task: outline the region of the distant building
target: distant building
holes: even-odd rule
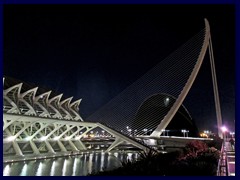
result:
[[[162,94],[157,94],[153,95],[145,100],[141,105],[138,110],[132,127],[137,130],[146,131],[146,134],[151,134],[152,131],[154,131],[164,117],[168,112],[173,104],[175,102],[176,98],[168,94],[160,93]],[[185,136],[198,137],[199,135],[198,130],[196,126],[194,121],[186,108],[182,105],[181,105],[179,109],[165,130],[162,134],[163,135],[174,136]],[[146,124],[151,125],[151,128],[146,129]]]

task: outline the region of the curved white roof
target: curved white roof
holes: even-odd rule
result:
[[[33,116],[45,117],[57,119],[72,120],[79,121],[83,121],[78,111],[79,109],[79,105],[82,99],[72,102],[73,96],[66,99],[63,98],[63,94],[55,95],[49,99],[50,95],[53,95],[51,91],[41,92],[40,95],[36,96],[39,87],[32,87],[26,90],[22,88],[24,83],[19,83],[14,84],[13,82],[8,83],[8,78],[4,76],[3,81],[3,95],[4,102],[3,105],[3,112],[7,113],[18,114]],[[4,86],[6,82],[8,86]]]

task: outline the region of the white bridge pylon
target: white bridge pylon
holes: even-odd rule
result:
[[[163,131],[168,125],[171,121],[182,104],[192,86],[193,82],[194,82],[202,64],[205,55],[207,50],[208,47],[209,49],[210,58],[212,77],[214,93],[214,96],[216,112],[218,128],[218,134],[222,139],[221,125],[222,127],[222,119],[220,105],[218,91],[216,75],[216,71],[215,69],[213,53],[212,46],[210,30],[210,26],[208,21],[209,20],[205,19],[205,34],[203,44],[198,57],[195,65],[186,83],[178,97],[173,105],[166,115],[157,127],[152,133],[150,136],[153,137],[160,137]]]

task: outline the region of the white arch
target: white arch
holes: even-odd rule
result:
[[[83,121],[83,120],[79,114],[78,111],[79,111],[79,107],[80,103],[82,100],[83,99],[78,99],[80,100],[77,100],[70,104],[69,109],[74,115],[75,115],[74,120],[78,120]]]
[[[171,108],[167,114],[158,126],[152,133],[150,136],[153,137],[158,137],[161,135],[163,128],[164,130],[167,126],[169,124],[181,105],[189,91],[198,73],[204,58],[207,48],[209,44],[210,32],[210,27],[208,22],[206,18],[205,20],[205,35],[202,48],[198,57],[197,61],[193,70],[189,78],[180,94]]]
[[[51,117],[51,116],[47,109],[48,108],[47,103],[48,103],[48,99],[52,91],[47,91],[49,92],[46,92],[37,96],[38,97],[35,97],[34,101],[34,105],[36,104],[37,106],[41,108],[43,112],[40,114],[39,115],[39,116],[44,117]],[[40,100],[43,100],[43,104],[42,104]]]
[[[26,113],[23,114],[27,115],[37,115],[33,106],[31,105],[33,105],[33,101],[35,97],[36,92],[38,88],[39,87],[34,87],[36,88],[33,88],[19,95],[19,101],[23,102],[29,109]],[[27,99],[23,98],[28,95],[30,94],[31,98],[31,102],[28,102]],[[32,92],[32,96],[31,94]]]
[[[55,114],[51,117],[56,118],[63,119],[63,117],[59,111],[59,104],[60,100],[63,95],[64,94],[59,94],[61,95],[58,95],[54,97],[49,100],[47,105],[53,110],[54,110]],[[53,106],[52,104],[53,102]]]
[[[3,91],[4,99],[9,102],[12,106],[12,108],[6,112],[11,113],[15,113],[20,114],[20,111],[17,104],[18,99],[20,94],[21,88],[23,83],[20,83],[15,85],[11,87],[10,87],[7,89]],[[14,99],[11,99],[8,95],[10,92],[14,90],[15,89],[17,90],[17,94],[13,94],[14,97],[15,95]]]
[[[71,98],[68,98],[60,102],[60,106],[58,107],[62,110],[62,112],[63,110],[66,115],[64,118],[65,119],[72,120],[73,118],[69,112],[66,110],[69,110],[69,106],[70,102],[71,101],[73,97],[69,97]]]

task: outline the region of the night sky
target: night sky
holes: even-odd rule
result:
[[[4,5],[4,54],[3,71],[4,75],[62,93],[66,98],[72,96],[76,99],[83,98],[80,107],[80,115],[85,119],[135,81],[184,43],[204,27],[204,18],[208,18],[210,25],[219,89],[223,121],[233,130],[235,117],[235,15],[234,6],[228,5],[102,5]],[[196,80],[184,104],[191,114],[200,129],[209,128],[214,131],[216,130],[216,119],[211,77],[209,58],[206,57]]]

